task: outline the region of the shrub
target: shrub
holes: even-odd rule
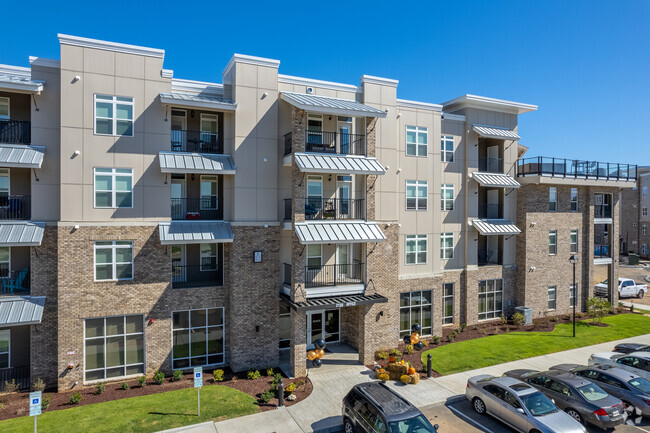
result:
[[[447,341],[451,343],[454,339],[454,335],[453,334],[449,334],[447,337]]]
[[[380,375],[379,373],[378,379],[384,382],[388,381],[390,378],[389,374],[387,373],[381,373]]]
[[[73,394],[69,396],[68,400],[71,405],[75,405],[81,402],[82,400],[82,396],[80,392],[74,392]]]
[[[610,303],[606,299],[595,297],[588,299],[587,306],[587,311],[589,315],[593,317],[596,322],[600,322],[606,315],[612,312],[612,307]]]
[[[7,381],[5,381],[4,386],[4,393],[12,393],[17,392],[18,388],[18,386],[15,382],[15,379],[12,379],[11,382]]]
[[[397,357],[401,357],[402,356],[402,352],[401,352],[396,348],[395,348],[390,351],[390,354]]]
[[[157,369],[154,373],[153,378],[154,382],[159,385],[161,385],[164,381],[165,375],[162,371],[158,370]]]
[[[48,409],[50,405],[51,398],[50,395],[44,395],[41,402],[41,410],[44,411]]]
[[[377,355],[378,359],[383,360],[387,359],[389,354],[388,353],[387,351],[383,350],[381,351],[379,351]]]
[[[458,336],[461,331],[458,327],[457,329],[454,329],[453,334],[454,332],[454,336]]]
[[[507,316],[504,316],[506,315],[502,313],[500,316],[501,325],[502,324],[507,324],[508,318],[507,320]]]
[[[414,346],[411,344],[407,345],[406,345],[405,349],[405,353],[408,354],[412,354],[414,351]]]
[[[408,375],[402,375],[399,380],[405,384],[410,384],[411,382],[411,377]]]
[[[35,391],[39,391],[43,392],[45,390],[46,386],[45,382],[40,378],[37,378],[37,379],[32,385],[33,390]]]
[[[137,377],[137,380],[139,387],[143,387],[146,386],[146,376],[144,375]]]
[[[216,382],[220,382],[224,380],[224,371],[221,369],[217,369],[213,371],[213,381]]]
[[[282,374],[280,373],[276,373],[274,376],[273,382],[278,383],[281,378],[282,380]]]
[[[260,401],[266,404],[267,403],[275,396],[275,392],[272,390],[266,390],[260,394]]]
[[[249,380],[253,380],[259,378],[261,375],[259,371],[260,370],[249,370],[247,373],[247,377]]]
[[[296,388],[296,384],[295,383],[291,383],[286,387],[285,392],[289,394],[290,394],[294,392]]]
[[[584,313],[580,312],[576,312],[576,319],[580,319],[584,318]]]
[[[557,322],[558,318],[557,320],[557,316],[552,316],[550,319],[551,322]]]
[[[430,343],[430,341],[428,340],[420,340],[422,343],[424,347],[428,347]]]
[[[460,331],[463,332],[464,332],[467,327],[467,324],[465,323],[461,323],[460,326]]]
[[[105,392],[105,386],[106,388],[105,382],[98,382],[95,386],[95,394],[98,395],[99,395]]]
[[[274,369],[270,367],[266,369],[266,376],[268,377],[272,377],[274,374]]]
[[[301,379],[300,379],[295,382],[293,383],[295,383],[297,387],[305,385],[305,380]]]
[[[518,326],[522,326],[524,323],[525,319],[524,315],[518,312],[514,314],[513,314],[512,318],[514,325]]]
[[[438,345],[440,342],[440,337],[436,335],[435,334],[432,338],[432,343],[433,341],[434,345]]]
[[[120,389],[125,390],[129,389],[129,384],[126,382],[122,382],[120,385]]]

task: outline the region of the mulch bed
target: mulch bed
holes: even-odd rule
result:
[[[50,405],[46,412],[97,403],[105,402],[120,399],[147,395],[193,387],[193,373],[187,373],[180,380],[171,382],[169,377],[160,385],[154,383],[152,379],[148,378],[146,386],[140,388],[136,379],[126,380],[130,389],[122,390],[119,385],[125,381],[107,382],[105,386],[105,391],[101,394],[95,394],[96,386],[80,387],[64,392],[47,392],[43,394],[51,397]],[[247,379],[247,372],[233,373],[229,368],[224,368],[224,380],[220,382],[213,382],[212,376],[207,370],[204,374],[204,387],[211,386],[215,384],[233,388],[253,396],[257,399],[260,411],[265,411],[276,408],[279,399],[273,398],[267,403],[259,402],[260,394],[270,388],[273,377],[264,376],[265,371],[259,370],[263,375],[257,379],[251,380]],[[25,391],[0,395],[0,403],[5,406],[0,410],[0,420],[29,415],[29,393]],[[306,377],[289,380],[283,374],[283,380],[285,389],[291,382],[304,381],[304,385],[299,386],[293,393],[297,398],[292,401],[285,400],[285,406],[291,406],[303,400],[310,395],[313,389],[313,384]],[[82,394],[82,401],[74,406],[69,403],[69,398],[74,391]],[[274,370],[279,373],[279,368]]]

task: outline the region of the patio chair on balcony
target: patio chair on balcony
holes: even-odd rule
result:
[[[16,292],[23,292],[27,290],[22,286],[28,274],[28,269],[23,269],[13,278],[2,279],[2,294],[13,294]]]

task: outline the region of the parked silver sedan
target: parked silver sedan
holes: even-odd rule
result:
[[[481,375],[470,378],[467,383],[466,396],[478,414],[489,414],[518,431],[527,433],[531,432],[550,433],[585,433],[586,429],[569,415],[559,409],[543,394],[533,387],[518,380],[507,377],[495,377],[487,375]]]
[[[627,418],[622,401],[608,394],[592,382],[569,373],[553,370],[543,372],[521,369],[508,371],[503,375],[518,379],[538,389],[554,402],[557,406],[582,424],[587,423],[594,425],[602,429],[608,429],[624,423]]]

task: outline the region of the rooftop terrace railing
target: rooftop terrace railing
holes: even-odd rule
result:
[[[537,157],[535,158],[523,158],[518,161],[517,170],[517,175],[521,177],[526,176],[545,176],[584,179],[636,181],[637,177],[637,165],[580,160],[576,160],[548,157]]]

